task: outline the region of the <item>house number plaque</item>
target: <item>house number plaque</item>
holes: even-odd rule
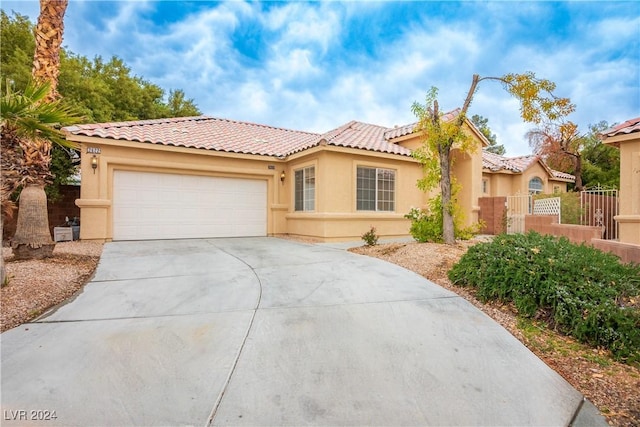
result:
[[[101,152],[101,148],[95,147],[87,147],[87,151],[85,151],[89,154],[100,154]]]

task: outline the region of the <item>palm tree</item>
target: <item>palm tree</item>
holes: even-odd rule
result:
[[[38,85],[30,83],[23,93],[15,92],[7,84],[7,92],[0,100],[1,122],[1,147],[0,158],[2,174],[1,198],[3,215],[12,215],[14,205],[10,196],[21,188],[20,199],[21,208],[18,215],[18,227],[12,245],[15,257],[24,258],[50,256],[54,246],[49,229],[44,186],[50,178],[49,166],[50,158],[48,158],[52,143],[68,147],[74,147],[55,126],[79,122],[79,118],[71,108],[63,105],[60,100],[49,102],[44,101],[51,88],[48,84]],[[24,252],[35,252],[32,257]],[[30,203],[37,203],[35,207]]]
[[[13,149],[19,149],[23,158],[21,163],[24,173],[20,174],[20,179],[25,185],[20,195],[20,207],[15,235],[11,243],[15,257],[24,259],[50,257],[55,246],[49,230],[45,186],[50,176],[49,168],[51,161],[52,140],[42,133],[41,128],[39,134],[13,139]],[[49,89],[40,97],[30,97],[36,103],[31,106],[37,108],[42,103],[60,107],[56,102],[60,98],[57,90],[60,60],[60,52],[64,28],[64,16],[69,0],[40,0],[40,13],[35,31],[36,42],[32,72],[33,78],[38,87]]]
[[[32,75],[35,81],[39,83],[49,82],[50,86],[50,91],[45,99],[51,101],[58,99],[59,95],[57,91],[58,80],[60,65],[60,50],[62,43],[64,28],[64,16],[68,4],[68,0],[40,0],[40,13],[35,31],[35,39],[36,43],[33,62]]]

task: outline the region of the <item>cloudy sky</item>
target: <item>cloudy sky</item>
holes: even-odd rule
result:
[[[570,97],[578,108],[570,118],[586,132],[588,125],[605,120],[611,124],[640,116],[640,1],[565,2],[481,2],[387,1],[313,2],[103,1],[71,0],[65,18],[64,46],[83,56],[121,57],[132,69],[133,73],[166,89],[183,89],[205,115],[323,133],[353,119],[390,127],[415,122],[410,108],[413,101],[422,101],[431,85],[439,88],[441,108],[447,110],[461,106],[474,73],[491,76],[532,71],[557,83],[557,95]],[[483,115],[510,156],[530,153],[525,134],[532,126],[521,121],[518,104],[497,83],[482,82],[469,113]],[[15,11],[37,20],[38,1],[2,1],[4,11]]]

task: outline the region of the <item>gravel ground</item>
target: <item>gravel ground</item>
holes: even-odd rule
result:
[[[8,280],[8,285],[2,287],[0,291],[1,323],[2,332],[12,328],[35,318],[51,307],[61,303],[76,293],[91,277],[97,265],[103,247],[103,243],[73,241],[75,242],[63,242],[56,244],[53,257],[43,260],[15,261],[12,256],[11,249],[6,247],[2,247],[2,255],[5,261]]]

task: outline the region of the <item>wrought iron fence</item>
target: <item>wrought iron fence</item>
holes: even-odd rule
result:
[[[618,199],[618,189],[596,186],[589,188],[585,188],[581,193],[580,202],[581,200],[581,225],[602,227],[603,231],[603,239],[610,240],[618,240],[618,225],[614,218],[618,213],[619,206]]]

